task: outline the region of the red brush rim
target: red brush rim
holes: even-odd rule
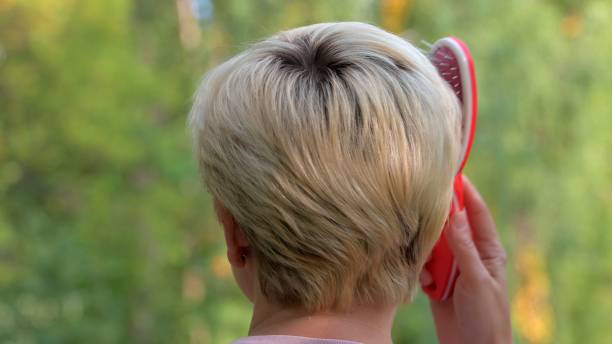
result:
[[[478,112],[478,104],[477,85],[475,69],[474,62],[470,51],[466,44],[461,40],[451,35],[450,38],[460,46],[467,60],[468,67],[469,73],[469,78],[471,82],[472,110],[471,117],[472,115],[472,124],[469,130],[468,137],[469,137],[465,155],[458,171],[458,176],[462,172],[466,164],[471,151],[474,139]]]

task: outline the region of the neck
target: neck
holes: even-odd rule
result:
[[[298,308],[288,308],[271,304],[260,298],[255,298],[253,316],[249,332],[250,336],[271,335],[285,335],[353,341],[368,344],[373,343],[392,344],[391,331],[397,307],[393,306],[360,306],[344,312],[326,311],[310,313]]]

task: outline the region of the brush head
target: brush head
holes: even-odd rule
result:
[[[465,43],[454,37],[448,37],[439,40],[433,45],[430,60],[437,69],[439,73],[459,99],[462,108],[461,131],[461,148],[459,161],[454,184],[454,195],[450,215],[452,216],[455,212],[464,208],[463,197],[462,171],[470,152],[472,146],[475,130],[477,115],[477,100],[476,81],[474,65],[470,52]],[[459,274],[458,268],[447,240],[448,221],[447,221],[439,239],[433,249],[430,259],[425,267],[431,274],[433,283],[423,288],[430,298],[437,300],[444,300],[451,296],[453,291],[455,282]]]
[[[462,103],[463,103],[463,92],[461,78],[459,68],[459,62],[457,57],[449,47],[442,45],[437,48],[433,53],[431,60],[435,67],[437,68],[440,75],[448,84],[452,89]]]
[[[469,155],[472,146],[477,116],[477,101],[476,80],[474,63],[467,45],[456,37],[447,37],[437,41],[432,47],[432,51],[430,55],[430,59],[432,63],[437,69],[441,77],[446,81],[449,86],[457,96],[462,106],[461,151],[457,174],[461,173]]]

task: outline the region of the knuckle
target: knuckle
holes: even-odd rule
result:
[[[499,264],[503,267],[505,267],[507,266],[508,258],[506,251],[502,248],[500,249],[500,253],[498,257]]]
[[[459,240],[457,240],[457,245],[460,250],[464,252],[470,252],[476,250],[474,243],[468,238],[462,238]]]
[[[472,281],[475,285],[476,286],[481,288],[489,285],[491,281],[491,277],[490,276],[486,271],[479,269],[473,273],[472,277]]]

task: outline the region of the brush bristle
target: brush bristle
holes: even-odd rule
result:
[[[434,51],[431,61],[438,70],[443,79],[447,82],[462,103],[463,101],[462,86],[461,81],[461,77],[457,59],[451,50],[446,47],[441,47]]]

